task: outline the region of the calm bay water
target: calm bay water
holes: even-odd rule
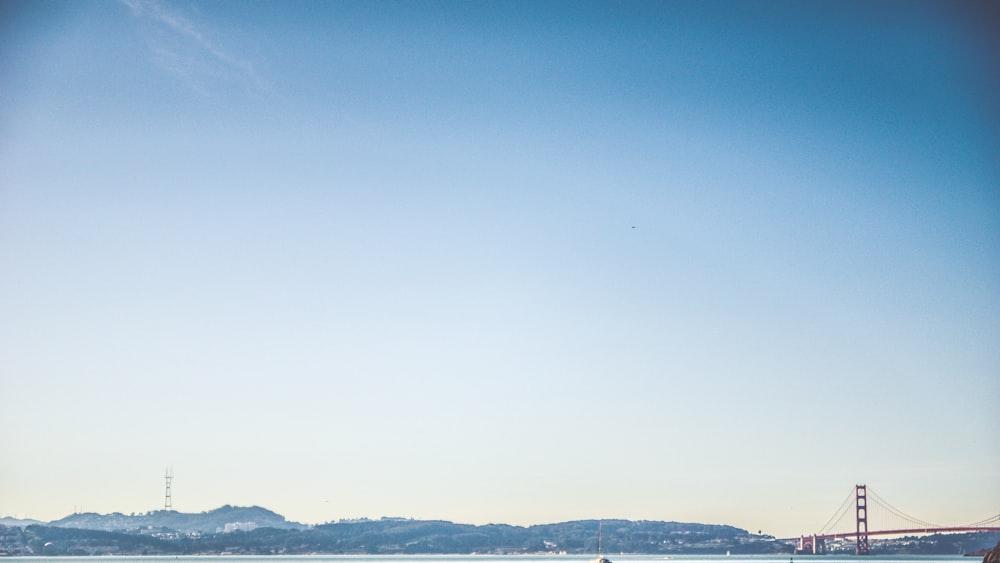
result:
[[[123,563],[130,561],[145,563],[166,563],[173,560],[182,563],[591,563],[592,557],[573,555],[515,555],[509,556],[487,555],[396,555],[392,556],[358,555],[250,556],[227,555],[223,556],[123,556],[5,557],[0,560],[21,560],[36,563]],[[748,556],[678,556],[646,555],[609,555],[614,563],[843,563],[879,562],[892,563],[979,563],[983,559],[979,557],[945,556],[874,556],[862,557],[838,556],[770,555]]]

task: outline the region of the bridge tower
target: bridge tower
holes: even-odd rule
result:
[[[168,468],[165,473],[165,496],[164,511],[172,511],[172,502],[171,487],[172,473],[171,469]]]
[[[856,555],[869,555],[869,544],[867,520],[867,508],[866,485],[856,485]]]

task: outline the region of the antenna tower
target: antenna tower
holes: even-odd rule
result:
[[[165,474],[165,481],[166,485],[165,490],[165,496],[164,511],[172,511],[171,483],[172,477],[172,472],[170,468],[167,468]]]

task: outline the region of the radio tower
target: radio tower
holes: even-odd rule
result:
[[[166,485],[165,490],[165,496],[164,511],[172,511],[171,484],[172,476],[172,472],[170,468],[167,468],[165,474],[165,481]]]

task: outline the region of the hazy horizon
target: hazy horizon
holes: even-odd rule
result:
[[[723,520],[685,521],[672,519],[633,518],[610,516],[589,517],[585,516],[556,521],[522,522],[508,522],[492,519],[475,522],[463,521],[445,517],[429,518],[417,518],[401,514],[386,514],[376,515],[346,516],[330,520],[309,522],[294,519],[278,510],[258,504],[241,504],[225,503],[214,507],[196,510],[185,510],[174,507],[167,509],[163,506],[142,511],[131,511],[111,510],[106,512],[92,511],[83,506],[75,507],[69,513],[54,518],[42,519],[22,515],[0,514],[0,519],[7,518],[18,520],[32,520],[49,523],[79,515],[95,514],[102,516],[120,514],[131,517],[145,516],[160,512],[170,511],[185,514],[202,514],[226,508],[261,508],[283,517],[286,521],[309,526],[342,521],[393,519],[420,520],[441,520],[461,524],[481,525],[494,524],[505,524],[525,527],[575,521],[612,521],[616,520],[633,521],[658,521],[715,525],[728,525],[743,529],[752,534],[759,532],[776,537],[785,537],[789,534],[769,534],[763,531],[744,528]],[[854,523],[853,502],[844,512],[841,521]],[[869,516],[873,511],[880,511],[876,500],[869,500]],[[985,515],[983,520],[997,515]],[[971,524],[972,521],[952,524]],[[831,512],[831,518],[836,515]],[[852,494],[855,487],[851,487]]]
[[[976,1],[772,2],[595,2],[53,0],[0,6],[0,439],[0,513],[51,521],[74,511],[142,513],[163,505],[163,469],[173,467],[173,508],[196,513],[226,504],[263,506],[301,523],[384,516],[519,525],[601,518],[719,523],[785,537],[821,527],[857,483],[866,483],[903,512],[940,524],[965,524],[995,515],[1000,507],[1000,51],[994,4]]]

